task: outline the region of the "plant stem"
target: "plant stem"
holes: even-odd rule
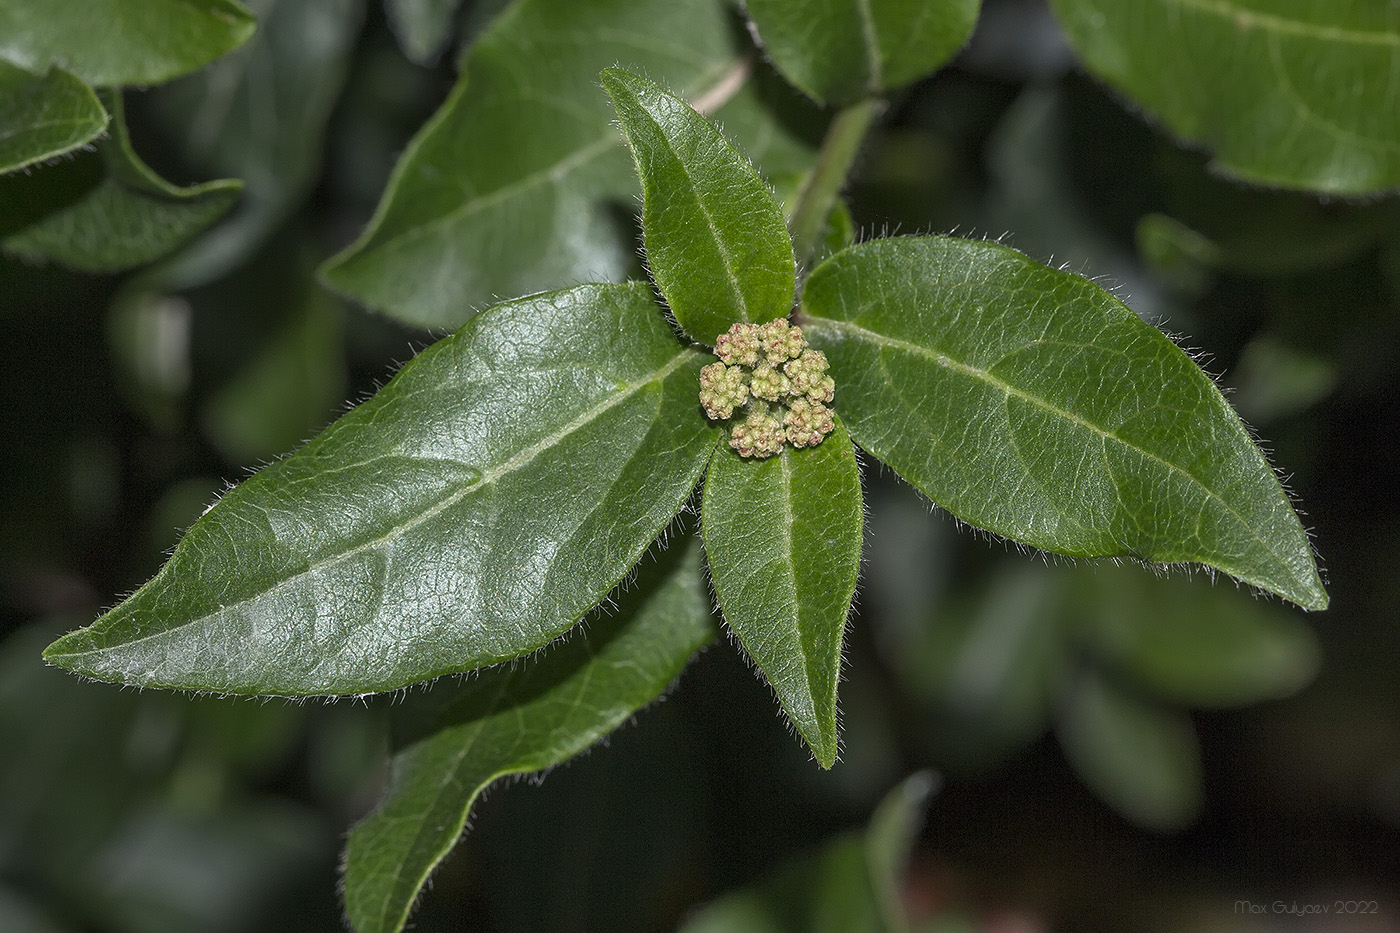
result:
[[[868,130],[884,106],[881,98],[864,98],[841,109],[832,120],[822,144],[815,167],[799,191],[790,223],[798,265],[803,265],[817,252],[839,194]]]

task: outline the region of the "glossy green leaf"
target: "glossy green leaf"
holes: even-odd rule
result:
[[[859,470],[849,435],[838,420],[835,431],[817,446],[798,450],[785,446],[781,453],[765,460],[744,460],[726,446],[715,454],[706,477],[702,508],[702,531],[711,577],[724,618],[774,690],[786,714],[823,767],[830,768],[838,755],[837,693],[844,631],[859,571],[863,518]]]
[[[684,102],[651,82],[618,68],[603,71],[602,83],[612,98],[624,133],[634,156],[643,191],[643,225],[648,269],[681,328],[696,341],[710,345],[736,322],[765,323],[790,313],[795,289],[795,258],[782,211],[773,193],[742,154],[720,132]]]
[[[385,7],[389,22],[404,54],[413,62],[420,65],[432,65],[452,39],[454,18],[462,0],[387,0]]]
[[[696,386],[704,354],[680,348],[645,285],[585,286],[504,303],[418,356],[373,398],[347,414],[305,447],[232,490],[193,526],[156,577],[93,625],[54,642],[46,659],[90,677],[143,685],[255,694],[358,694],[385,690],[523,655],[557,637],[608,592],[677,513],[710,456],[718,433],[697,409]]]
[[[826,351],[838,389],[836,405],[857,443],[950,512],[971,524],[1040,548],[1078,556],[1129,556],[1150,562],[1207,564],[1312,610],[1328,605],[1305,533],[1274,473],[1216,387],[1179,348],[1108,293],[1079,276],[1044,267],[1001,245],[950,238],[902,238],[867,242],[838,254],[813,272],[806,285],[800,320],[812,344]]]
[[[1329,0],[1059,0],[1051,3],[1077,53],[1093,73],[1134,100],[1179,136],[1210,150],[1216,167],[1251,182],[1337,194],[1359,194],[1400,187],[1400,124],[1392,117],[1400,105],[1400,89],[1391,78],[1400,68],[1400,9],[1386,3],[1339,3]]]
[[[621,64],[677,89],[690,101],[717,105],[734,95],[717,113],[754,160],[774,154],[773,170],[802,169],[813,148],[767,111],[768,101],[784,96],[748,74],[744,49],[736,47],[730,4],[721,0],[678,4],[670,0],[515,0],[473,44],[453,93],[405,150],[373,219],[361,238],[322,267],[322,278],[332,287],[376,309],[418,326],[454,326],[495,298],[585,281],[626,278],[637,256],[632,217],[638,183],[614,122],[615,113],[597,83],[601,69]]]
[[[241,201],[222,222],[159,268],[159,286],[172,290],[185,289],[214,280],[242,262],[305,201],[322,168],[325,128],[341,93],[364,18],[364,0],[256,0],[249,5],[259,18],[260,29],[250,42],[201,71],[153,91],[148,103],[185,161],[201,173],[246,179]]]
[[[928,772],[917,772],[892,790],[880,804],[864,833],[846,833],[825,844],[821,850],[786,867],[753,888],[726,896],[702,909],[681,928],[681,933],[901,933],[910,929],[902,896],[909,853],[923,819],[928,799],[937,779]]]
[[[233,0],[138,0],[0,0],[0,56],[32,71],[43,71],[56,64],[95,86],[152,85],[195,70],[237,47],[253,34],[256,22],[250,13]]]
[[[228,179],[179,188],[158,177],[133,151],[124,121],[120,95],[104,91],[101,98],[112,115],[111,136],[98,144],[98,151],[26,174],[0,177],[0,203],[19,205],[17,210],[0,219],[0,249],[27,259],[54,261],[86,272],[117,271],[153,261],[182,244],[226,212],[238,198],[243,183]]]
[[[1142,689],[1172,703],[1199,708],[1236,706],[1289,696],[1311,681],[1319,668],[1320,654],[1315,635],[1305,622],[1279,606],[1262,603],[1230,588],[1195,585],[1179,579],[1161,580],[1142,574],[1104,570],[1079,577],[1078,621],[1093,654]]]
[[[346,912],[357,933],[386,933],[402,929],[411,908],[434,868],[459,840],[474,801],[487,786],[504,777],[546,769],[575,756],[620,726],[669,687],[691,656],[716,636],[694,539],[642,565],[639,578],[623,589],[618,606],[591,619],[580,632],[532,662],[492,670],[462,684],[441,683],[423,697],[412,697],[396,718],[408,734],[398,738],[386,795],[374,811],[352,830],[346,848],[344,886]]]
[[[41,76],[0,60],[0,173],[13,171],[66,153],[95,139],[107,128],[108,116],[92,89],[70,73],[53,67]]]
[[[969,39],[978,18],[980,0],[748,0],[744,6],[758,31],[764,50],[787,79],[820,103],[843,104],[864,96],[875,96],[921,79],[948,62]]]
[[[1201,808],[1203,795],[1200,755],[1194,727],[1187,715],[1146,701],[1123,691],[1096,671],[1085,670],[1065,692],[1057,724],[1057,734],[1068,757],[1087,784],[1111,807],[1140,825],[1164,831],[1179,830],[1196,818]]]

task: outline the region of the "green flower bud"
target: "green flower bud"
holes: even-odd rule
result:
[[[700,402],[710,420],[730,419],[736,409],[746,402],[749,392],[744,371],[736,366],[727,366],[723,363],[715,363],[703,367],[700,374]]]
[[[788,394],[790,381],[786,375],[765,363],[761,363],[754,368],[750,379],[749,390],[754,397],[774,402],[778,401]]]
[[[835,384],[826,375],[828,364],[823,351],[804,349],[798,358],[790,361],[784,365],[783,370],[791,382],[791,394],[795,396],[809,396],[814,392],[821,394],[823,382]],[[814,400],[831,401],[827,398]]]
[[[789,359],[797,358],[807,346],[800,327],[791,326],[785,318],[779,318],[758,327],[758,337],[767,361],[774,366],[780,366]]]
[[[783,417],[786,439],[797,448],[818,445],[834,428],[834,418],[831,411],[819,402],[813,402],[806,398],[798,398],[792,402]]]
[[[766,458],[781,451],[784,440],[783,427],[777,418],[765,411],[753,411],[745,421],[732,429],[730,443],[731,447],[742,457]]]
[[[761,349],[758,335],[759,327],[749,323],[736,323],[725,333],[718,336],[715,346],[715,353],[723,363],[733,365],[753,366],[757,361]]]

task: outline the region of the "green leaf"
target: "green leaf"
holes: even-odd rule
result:
[[[435,63],[453,37],[454,17],[462,0],[386,0],[386,12],[392,29],[405,56],[416,64],[427,66]]]
[[[1392,117],[1400,105],[1400,88],[1390,79],[1400,68],[1400,10],[1389,4],[1340,4],[1330,0],[1297,0],[1284,4],[1253,0],[1051,0],[1072,45],[1090,71],[1138,103],[1184,140],[1205,146],[1214,156],[1214,167],[1251,182],[1344,195],[1362,194],[1400,186],[1400,124]]]
[[[243,43],[255,32],[255,21],[245,8],[230,0],[45,0],[0,0],[0,57],[38,73],[56,64],[93,85],[103,86],[155,84],[195,70]]]
[[[786,714],[825,769],[833,765],[838,754],[837,693],[844,631],[859,571],[863,517],[859,470],[849,435],[839,420],[834,431],[818,446],[797,450],[785,445],[779,455],[763,460],[744,460],[727,447],[716,453],[707,472],[702,505],[702,533],[713,586],[725,619],[775,691]]]
[[[1065,752],[1085,782],[1110,806],[1138,824],[1161,831],[1180,830],[1195,819],[1201,808],[1203,794],[1200,755],[1194,727],[1187,715],[1145,701],[1122,691],[1097,672],[1087,670],[1065,691],[1056,730]]]
[[[351,831],[346,849],[344,887],[346,912],[357,933],[387,933],[400,930],[433,869],[460,839],[473,803],[487,786],[504,777],[547,769],[580,753],[620,726],[669,687],[692,655],[716,636],[694,539],[642,565],[640,578],[622,592],[616,609],[595,615],[579,633],[532,662],[492,670],[464,684],[440,684],[426,695],[411,698],[397,717],[409,734],[398,739],[386,795],[373,812]]]
[[[643,190],[643,227],[649,271],[682,329],[695,340],[710,345],[736,322],[766,323],[791,312],[795,286],[795,260],[783,213],[774,195],[747,160],[722,134],[688,105],[651,82],[618,68],[602,71],[602,83],[611,96],[636,163]]]
[[[744,50],[736,48],[730,4],[721,0],[681,3],[670,0],[516,0],[473,44],[460,79],[446,102],[409,145],[368,228],[360,239],[321,268],[328,285],[370,306],[414,325],[436,327],[458,325],[495,296],[518,294],[579,282],[624,279],[635,261],[635,236],[631,220],[637,181],[615,125],[608,99],[597,87],[598,73],[620,63],[681,91],[689,99],[719,103],[747,74]],[[767,110],[768,102],[784,93],[761,85],[762,72],[749,79],[719,112],[736,137],[757,142],[746,150],[756,160],[774,152],[774,170],[804,169],[813,148]]]
[[[1273,471],[1215,386],[1182,351],[1111,295],[1079,276],[1047,268],[1002,245],[949,238],[902,238],[869,242],[841,252],[813,272],[806,285],[799,321],[812,344],[826,351],[838,392],[836,404],[857,443],[954,515],[973,525],[1034,546],[1077,556],[1129,556],[1151,562],[1207,564],[1312,610],[1328,605],[1306,535]]]
[[[98,144],[98,151],[23,175],[0,177],[0,203],[19,205],[17,210],[0,220],[0,245],[5,251],[32,260],[50,260],[87,272],[117,271],[150,262],[176,248],[224,214],[238,198],[243,183],[229,178],[181,188],[164,181],[142,162],[131,147],[119,93],[107,91],[100,95],[112,117],[111,136]]]
[[[765,51],[788,80],[821,104],[844,104],[865,96],[875,96],[921,79],[948,62],[969,39],[978,18],[980,0],[803,0],[747,0],[745,7],[759,34]]]
[[[900,892],[904,885],[909,853],[923,818],[935,777],[929,772],[917,772],[892,790],[880,804],[864,833],[846,833],[825,844],[821,850],[790,865],[753,888],[725,896],[698,912],[681,929],[681,933],[898,933],[911,929]]]
[[[501,304],[415,358],[386,387],[297,452],[232,490],[193,526],[156,577],[92,626],[59,639],[45,654],[51,662],[94,678],[144,685],[250,694],[357,694],[381,691],[523,655],[559,636],[611,589],[679,510],[712,453],[718,431],[707,424],[695,401],[702,353],[680,348],[644,284],[584,286]]]
[[[159,286],[176,291],[210,282],[246,260],[304,202],[321,171],[326,124],[340,96],[364,18],[364,0],[259,0],[251,5],[262,25],[258,35],[237,51],[193,75],[152,92],[148,106],[160,119],[167,138],[174,141],[185,161],[201,173],[244,178],[247,183],[240,202],[225,220],[159,268]]]
[[[95,139],[107,128],[108,116],[92,89],[70,73],[53,67],[44,74],[35,74],[0,60],[0,173],[13,171],[66,153]]]
[[[1078,619],[1091,650],[1099,659],[1153,695],[1176,704],[1199,708],[1239,706],[1292,695],[1312,680],[1318,669],[1321,654],[1311,627],[1291,613],[1233,590],[1102,569],[1100,573],[1081,575]]]

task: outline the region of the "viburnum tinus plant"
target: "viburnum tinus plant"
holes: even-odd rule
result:
[[[790,217],[744,154],[684,100],[638,74],[612,67],[601,74],[642,182],[645,258],[652,281],[579,285],[495,304],[419,355],[380,391],[299,450],[231,490],[192,527],[157,576],[96,622],[53,643],[45,658],[84,676],[140,686],[289,697],[373,694],[472,670],[481,677],[408,697],[386,797],[350,834],[345,857],[346,912],[358,930],[399,930],[433,869],[455,843],[479,791],[501,775],[544,769],[585,749],[666,690],[692,655],[717,635],[710,602],[773,689],[784,713],[823,768],[840,753],[837,698],[843,638],[860,571],[863,515],[859,448],[964,522],[1020,543],[1067,555],[1208,566],[1312,610],[1327,606],[1307,537],[1274,472],[1213,383],[1178,347],[1098,285],[994,243],[934,235],[833,243],[828,228],[843,178],[885,92],[935,68],[964,41],[977,4],[950,4],[947,23],[871,19],[855,32],[863,44],[846,58],[814,51],[782,3],[750,0],[749,11],[777,66],[813,99],[838,106],[819,164],[797,190]],[[355,250],[326,269],[327,279],[348,288]],[[394,221],[389,207],[357,251]],[[559,640],[589,618],[586,635]],[[688,519],[699,487],[699,525]]]

